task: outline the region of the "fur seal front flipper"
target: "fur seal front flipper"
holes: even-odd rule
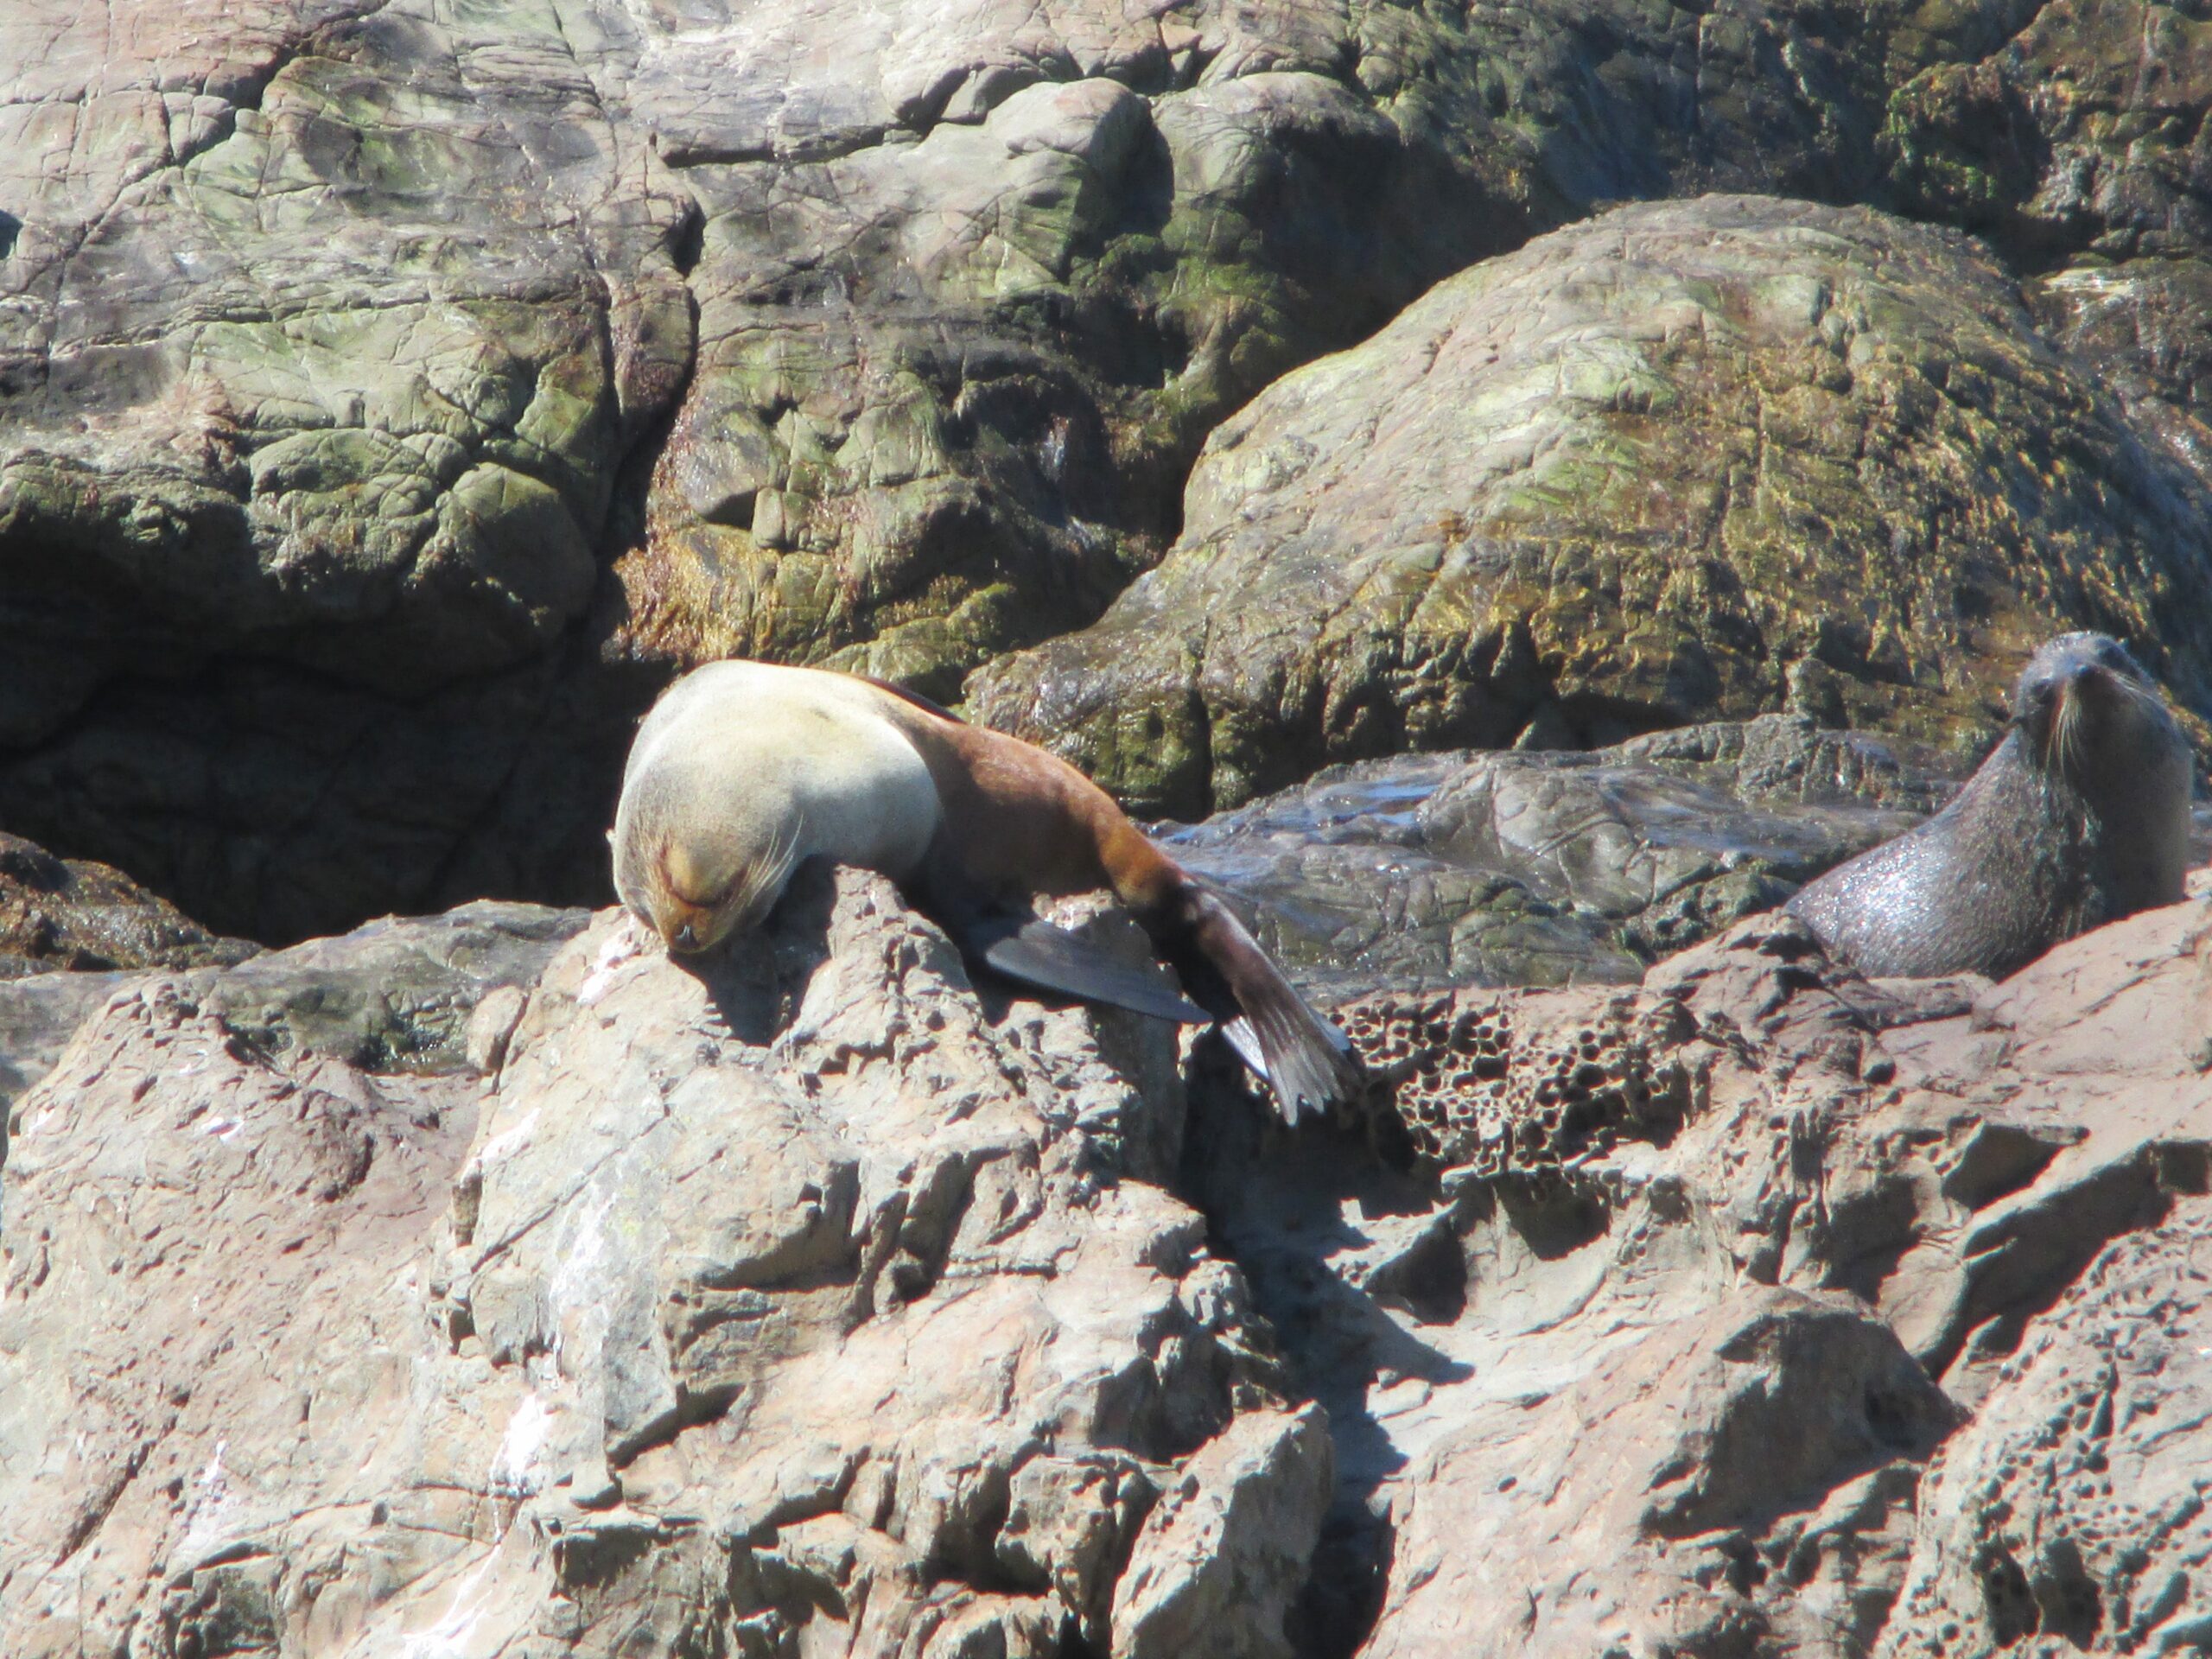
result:
[[[1041,918],[995,914],[960,925],[939,916],[964,956],[1026,985],[1179,1023],[1205,1024],[1215,1016],[1139,969],[1115,960],[1078,935]]]

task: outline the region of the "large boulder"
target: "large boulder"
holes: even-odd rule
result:
[[[991,721],[1061,747],[1128,800],[1185,816],[1236,804],[1331,761],[1416,748],[1610,741],[1634,729],[1806,704],[1847,721],[1961,744],[1981,741],[2028,650],[2060,626],[2096,626],[2129,638],[2190,709],[2212,712],[2212,491],[2140,441],[2113,400],[2039,340],[2012,284],[1968,241],[1872,213],[1766,198],[1712,197],[1617,209],[1443,282],[1365,344],[1285,377],[1215,432],[1192,480],[1178,547],[1090,628],[992,665],[971,690]]]
[[[276,942],[493,893],[577,903],[605,897],[597,844],[628,725],[675,667],[731,651],[864,667],[944,696],[995,654],[1086,623],[1176,537],[1187,468],[1206,432],[1284,369],[1363,336],[1438,276],[1614,201],[1724,188],[1885,205],[1990,234],[2183,465],[2209,450],[2172,396],[2168,322],[2192,327],[2204,202],[2192,134],[2206,103],[2196,23],[2147,0],[1834,6],[1825,0],[1544,0],[1509,7],[961,4],[798,0],[637,9],[607,0],[457,10],[426,0],[239,0],[211,30],[189,7],[136,7],[127,29],[67,0],[21,0],[0,16],[0,824],[147,880],[214,928]],[[2076,326],[2082,296],[2117,327]]]
[[[0,1643],[11,1655],[521,1651],[1162,1656],[1624,1652],[1995,1656],[2022,1642],[2183,1649],[2212,1617],[2198,1579],[2203,1429],[2193,1386],[2212,1132],[2202,1081],[2205,898],[2075,939],[2009,982],[1869,982],[1831,968],[1788,918],[1755,918],[1624,986],[1378,994],[1340,1007],[1376,1081],[1365,1129],[1272,1129],[1203,1043],[1182,1063],[1166,1029],[1129,1015],[1048,1009],[969,982],[950,944],[874,876],[810,870],[754,949],[688,973],[620,917],[485,906],[184,973],[47,974],[0,986],[0,1096],[13,1096],[0,1230]],[[1110,915],[1088,923],[1103,945],[1136,942]]]
[[[596,842],[626,722],[673,667],[734,652],[863,665],[946,694],[991,653],[1088,620],[1172,538],[1184,471],[1210,424],[1281,369],[1370,330],[1437,276],[1517,239],[1519,221],[1434,123],[1402,125],[1355,77],[1347,20],[1324,13],[1128,13],[1118,4],[852,7],[830,0],[640,12],[607,0],[531,8],[249,0],[210,31],[187,11],[140,10],[123,32],[68,5],[35,0],[1,18],[0,219],[0,821],[67,851],[118,861],[218,926],[276,941],[487,892],[600,893]]]
[[[1210,1255],[1200,1217],[1144,1177],[1173,1163],[1183,1101],[1166,1027],[976,996],[950,945],[873,875],[804,874],[763,948],[694,976],[639,942],[626,918],[503,909],[385,926],[251,963],[251,987],[220,971],[112,981],[15,1112],[5,1173],[6,1281],[0,1297],[0,1647],[10,1655],[387,1654],[531,1645],[631,1655],[853,1651],[936,1656],[1206,1653],[1287,1659],[1286,1622],[1332,1487],[1325,1419],[1289,1400],[1236,1268]],[[449,1039],[419,1046],[358,1039],[399,1010],[341,1019],[346,983],[399,985],[408,960],[419,1006],[445,1007]]]

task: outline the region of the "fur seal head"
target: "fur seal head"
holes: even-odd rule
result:
[[[630,911],[679,954],[702,954],[765,918],[802,859],[817,854],[904,875],[918,862],[938,830],[938,800],[925,763],[878,706],[879,693],[865,683],[827,672],[733,662],[710,664],[680,681],[647,716],[632,747],[612,835],[617,891]]]
[[[2023,734],[2037,763],[2045,771],[2078,779],[2116,761],[2137,760],[2146,741],[2153,750],[2164,750],[2179,731],[2150,677],[2120,641],[2105,634],[2078,631],[2056,637],[2037,649],[2014,683],[2010,723]]]
[[[698,669],[670,689],[641,724],[628,761],[611,840],[617,888],[626,907],[677,953],[697,956],[766,917],[799,861],[817,855],[888,874],[945,928],[970,964],[1039,988],[1186,1023],[1217,1020],[1231,1046],[1268,1082],[1286,1119],[1354,1098],[1361,1072],[1344,1033],[1313,1011],[1226,905],[1154,845],[1100,789],[1065,761],[1020,740],[967,724],[916,695],[856,676],[763,664],[724,661]],[[1035,896],[1110,889],[1182,976],[1187,997],[1033,913]]]

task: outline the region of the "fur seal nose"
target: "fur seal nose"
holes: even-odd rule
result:
[[[671,942],[680,948],[686,950],[696,949],[696,940],[692,925],[687,921],[677,929]]]

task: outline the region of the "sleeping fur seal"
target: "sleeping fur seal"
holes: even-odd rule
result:
[[[613,834],[615,884],[624,904],[678,953],[702,952],[766,917],[801,860],[816,855],[881,871],[907,888],[972,959],[1032,985],[1173,1019],[1221,1020],[1232,1046],[1270,1086],[1287,1120],[1350,1097],[1359,1075],[1346,1038],[1307,1006],[1226,906],[1147,838],[1103,791],[1065,761],[1020,740],[963,723],[925,700],[871,680],[830,671],[729,660],[702,667],[673,685],[643,721],[630,753]],[[1032,896],[1082,892],[1109,887],[1181,976],[1195,1005],[1033,915]]]
[[[2109,920],[2183,899],[2193,767],[2190,746],[2155,686],[2120,642],[2101,633],[2073,632],[2054,639],[2037,652],[2016,683],[2008,734],[1946,808],[1915,829],[1836,868],[1802,888],[1786,906],[1816,934],[1830,954],[1871,976],[1930,976],[1968,970],[2003,978],[2056,944]]]

